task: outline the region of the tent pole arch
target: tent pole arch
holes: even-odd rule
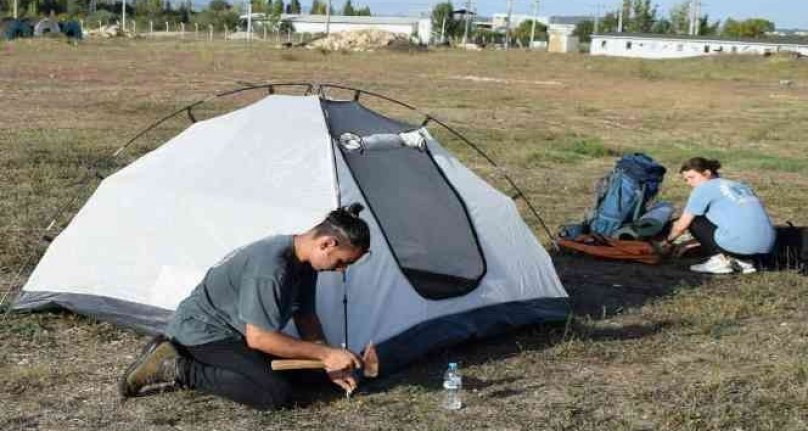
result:
[[[192,122],[196,122],[192,109],[214,99],[257,89],[267,89],[267,94],[275,94],[275,87],[294,86],[301,86],[306,87],[306,96],[315,92],[321,97],[326,98],[325,89],[332,88],[350,91],[354,93],[352,100],[359,101],[362,94],[374,97],[401,106],[417,113],[424,117],[421,127],[425,126],[430,122],[436,123],[471,148],[499,172],[512,189],[516,191],[514,198],[522,198],[530,211],[539,222],[553,245],[554,249],[558,250],[558,246],[552,233],[534,205],[510,176],[505,172],[503,168],[478,146],[473,143],[458,131],[430,114],[424,112],[414,106],[388,96],[375,92],[335,83],[321,83],[283,82],[279,83],[251,84],[238,88],[222,92],[202,100],[192,103],[169,114],[141,131],[123,146],[117,150],[113,156],[116,156],[131,144],[144,135],[164,122],[185,111]]]

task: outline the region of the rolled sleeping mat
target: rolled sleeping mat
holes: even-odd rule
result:
[[[632,240],[652,237],[656,235],[661,231],[671,218],[675,210],[674,206],[669,202],[659,202],[652,206],[649,210],[633,223],[624,226],[617,230],[614,236],[619,239],[625,239]]]

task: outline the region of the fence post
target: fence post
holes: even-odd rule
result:
[[[150,37],[153,37],[153,21],[150,20],[149,23],[149,31]]]
[[[166,33],[169,32],[169,23],[167,20],[165,23],[165,31]]]
[[[199,37],[199,27],[198,23],[194,23],[195,33],[195,39],[198,39]]]
[[[185,33],[185,23],[183,22],[180,23],[181,33],[181,39],[184,39]]]
[[[208,25],[209,33],[209,41],[212,42],[213,40],[213,25],[211,24]]]

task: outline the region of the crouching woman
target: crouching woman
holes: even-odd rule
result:
[[[772,250],[775,239],[775,231],[762,203],[748,185],[720,177],[719,172],[721,165],[719,161],[696,157],[688,160],[681,166],[680,173],[689,186],[693,188],[681,216],[674,224],[666,242],[667,246],[678,237],[687,231],[700,243],[703,250],[712,256],[704,263],[693,265],[689,268],[695,272],[716,274],[743,273],[754,273],[756,259]]]

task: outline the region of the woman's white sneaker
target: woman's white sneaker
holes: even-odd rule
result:
[[[723,254],[719,253],[710,257],[708,260],[700,264],[691,265],[690,270],[695,272],[713,274],[729,274],[734,272],[732,262]]]
[[[742,259],[732,258],[732,266],[735,270],[744,274],[748,274],[755,273],[756,269],[753,263],[748,261],[740,260]]]

